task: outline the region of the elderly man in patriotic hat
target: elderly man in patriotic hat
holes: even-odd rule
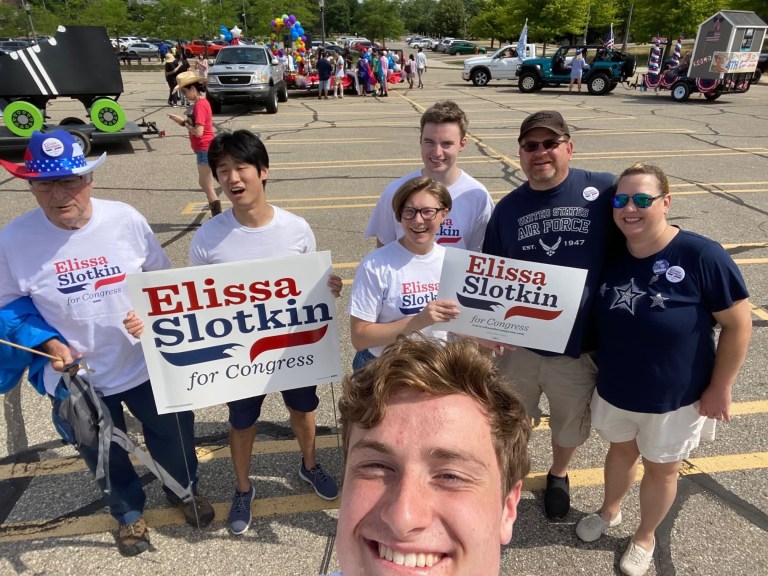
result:
[[[197,461],[194,446],[194,415],[190,412],[158,415],[140,343],[126,334],[122,322],[132,308],[128,295],[126,275],[142,271],[168,268],[171,264],[142,214],[124,203],[92,198],[94,169],[106,161],[106,153],[94,161],[87,161],[79,144],[67,131],[59,130],[47,133],[33,133],[21,166],[0,159],[1,165],[15,177],[27,180],[39,207],[19,216],[0,230],[0,306],[4,307],[19,298],[29,296],[44,321],[62,336],[62,340],[52,339],[40,346],[45,353],[61,358],[46,365],[42,379],[47,393],[53,397],[60,382],[60,372],[83,357],[91,370],[87,376],[110,410],[114,426],[125,431],[124,404],[142,424],[144,437],[151,456],[183,486],[190,486],[197,495],[185,504],[171,491],[166,492],[171,503],[181,507],[188,523],[201,528],[211,522],[215,512],[204,497],[196,493]],[[129,557],[149,549],[149,537],[143,514],[146,496],[126,451],[112,444],[108,472],[111,490],[103,478],[98,481],[110,512],[119,524],[117,542],[120,553]],[[80,453],[92,471],[97,467],[97,450],[79,448]]]

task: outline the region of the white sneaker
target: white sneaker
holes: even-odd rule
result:
[[[648,570],[653,560],[653,554],[655,547],[655,540],[654,547],[651,551],[647,551],[630,540],[629,546],[621,558],[619,566],[622,573],[628,576],[643,576]]]
[[[610,522],[603,519],[599,512],[591,514],[581,519],[576,526],[576,534],[583,542],[593,542],[600,538],[609,528],[617,526],[621,523],[622,519],[621,510]]]

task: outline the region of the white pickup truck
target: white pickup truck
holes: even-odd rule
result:
[[[516,80],[516,70],[522,59],[518,57],[517,44],[513,45],[505,45],[490,56],[481,56],[465,59],[462,74],[462,80],[471,81],[476,86],[486,86],[490,80]],[[526,44],[526,52],[524,58],[536,57],[536,44]]]

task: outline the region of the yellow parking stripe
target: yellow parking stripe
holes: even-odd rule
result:
[[[0,528],[0,542],[24,541],[45,538],[59,538],[106,532],[117,528],[116,522],[107,514],[96,514],[87,516],[48,521],[7,523]],[[690,459],[684,463],[679,475],[707,474],[768,468],[768,452],[762,452]],[[331,502],[320,499],[311,493],[255,500],[252,509],[255,517],[267,517],[338,509],[338,500]],[[177,509],[166,508],[146,510],[144,516],[149,526],[155,528],[170,525],[181,525],[185,523],[182,513]],[[603,481],[603,468],[569,470],[570,487],[588,487],[601,485]],[[527,491],[544,490],[547,472],[538,472],[528,476],[523,483],[523,489]],[[212,503],[219,523],[226,518],[230,507],[229,502]],[[639,466],[636,480],[642,479],[642,466]]]
[[[28,477],[38,477],[61,474],[69,474],[86,470],[85,464],[79,456],[73,456],[46,460],[39,462],[10,464],[0,465],[0,481]],[[261,455],[299,451],[298,444],[294,438],[289,440],[271,440],[254,442],[252,455]],[[759,400],[734,403],[731,408],[731,415],[735,417],[759,414],[768,414],[768,400]],[[196,452],[200,463],[230,457],[228,445],[198,446]],[[316,446],[318,450],[335,448],[341,446],[341,437],[336,434],[316,436]],[[535,430],[544,431],[549,429],[549,417],[542,417]]]

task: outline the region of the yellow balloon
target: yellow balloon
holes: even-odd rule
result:
[[[297,63],[301,63],[303,60],[304,59],[300,56],[296,56],[295,60],[296,58]]]

